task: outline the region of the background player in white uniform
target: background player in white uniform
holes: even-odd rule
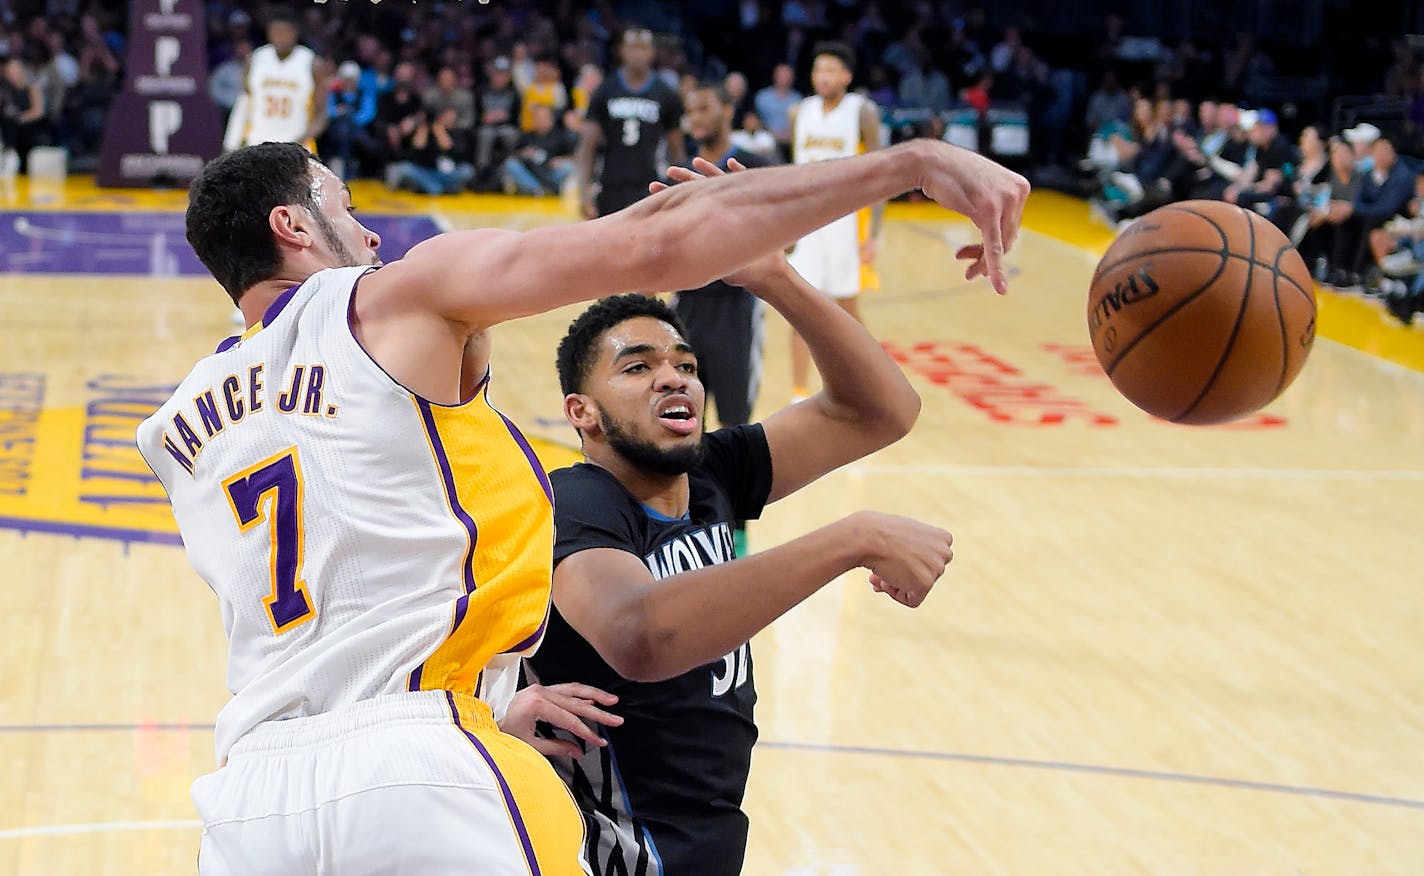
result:
[[[856,62],[851,48],[839,43],[819,43],[815,49],[812,76],[814,94],[790,109],[794,163],[803,164],[851,156],[881,148],[880,121],[874,102],[849,90]],[[875,286],[873,268],[885,202],[878,202],[869,210],[846,216],[800,239],[789,257],[792,267],[813,286],[837,301],[848,312],[860,320],[857,297],[863,289]],[[807,398],[810,358],[804,339],[792,331],[792,381],[794,401]]]
[[[979,156],[938,142],[923,141],[846,162],[762,170],[681,185],[599,220],[524,232],[483,229],[442,234],[416,246],[400,261],[374,271],[379,240],[353,217],[349,188],[298,145],[269,143],[229,152],[206,167],[190,190],[188,241],[248,319],[249,331],[197,365],[171,398],[139,428],[139,448],[166,488],[191,562],[218,597],[229,642],[229,702],[215,732],[220,770],[195,782],[193,795],[204,823],[199,869],[205,874],[577,873],[582,821],[546,760],[497,724],[517,657],[538,647],[548,611],[553,523],[548,480],[517,429],[490,405],[489,326],[630,288],[689,288],[709,282],[854,209],[913,188],[975,219],[986,243],[970,272],[987,273],[1002,291],[1001,253],[1013,242],[1028,192],[1027,181]],[[595,746],[600,741],[577,717],[617,722],[596,708],[599,691],[539,691],[504,716],[504,727],[529,739],[536,719],[567,727]]]
[[[256,49],[248,60],[244,74],[244,91],[233,108],[224,139],[224,148],[228,150],[265,142],[286,142],[302,144],[314,152],[316,140],[326,127],[328,107],[327,96],[328,64],[306,46],[299,44],[300,33],[297,15],[288,8],[276,8],[269,13],[267,24],[268,43]]]

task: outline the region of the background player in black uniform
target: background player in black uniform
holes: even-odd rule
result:
[[[654,75],[652,69],[654,49],[651,31],[634,27],[625,31],[620,47],[622,66],[596,89],[590,100],[577,157],[579,196],[587,219],[621,210],[648,194],[648,181],[663,176],[657,164],[658,146],[666,141],[668,163],[681,165],[685,160],[685,149],[679,124],[682,106],[678,93]],[[594,178],[595,155],[601,142],[604,147],[602,169],[596,184]]]
[[[745,289],[719,280],[699,289],[679,292],[672,303],[688,332],[687,338],[698,353],[699,375],[710,398],[714,399],[719,421],[724,427],[749,423],[761,376],[763,303]],[[687,94],[685,108],[690,134],[698,144],[698,157],[725,170],[758,167],[769,163],[764,157],[731,146],[734,105],[721,84],[702,84]]]
[[[758,423],[702,434],[703,394],[694,354],[673,311],[656,299],[633,295],[601,300],[575,321],[560,346],[558,360],[566,417],[580,434],[588,461],[553,473],[557,529],[552,612],[545,640],[529,666],[542,684],[578,681],[618,694],[623,726],[602,729],[609,744],[555,764],[586,818],[588,859],[595,874],[716,876],[741,872],[749,823],[740,808],[756,734],[752,711],[756,698],[748,638],[828,582],[856,567],[870,568],[872,586],[911,607],[918,606],[952,557],[949,533],[914,520],[864,511],[753,557],[734,559],[731,526],[810,482],[904,436],[918,415],[919,398],[894,363],[859,323],[795,274],[779,253],[726,278],[753,290],[803,333],[825,378],[823,392]]]
[[[719,280],[701,288],[677,293],[671,302],[687,331],[687,338],[698,354],[699,377],[714,404],[722,427],[748,423],[758,394],[762,372],[765,315],[763,302],[745,289]],[[699,144],[697,157],[714,164],[725,171],[769,165],[764,157],[731,146],[735,105],[722,84],[705,83],[689,92],[685,99],[685,112],[690,135]],[[744,521],[739,519],[735,532],[738,556],[747,553]]]

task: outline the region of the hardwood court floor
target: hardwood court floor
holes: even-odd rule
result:
[[[1267,414],[1236,427],[1191,429],[1154,422],[1119,399],[1085,354],[1084,287],[1107,233],[1088,226],[1080,205],[1036,194],[1008,298],[959,280],[950,258],[968,230],[930,208],[896,207],[883,252],[884,290],[863,302],[869,325],[910,371],[925,408],[910,438],[772,508],[751,534],[760,549],[865,506],[920,516],[956,532],[956,562],[926,605],[912,612],[873,594],[859,575],[834,583],[755,640],[761,736],[746,804],[753,822],[748,874],[1416,874],[1424,871],[1424,550],[1417,502],[1424,483],[1424,373],[1321,339],[1300,379]],[[81,183],[39,204],[20,193],[0,219],[0,416],[0,656],[0,874],[190,874],[198,838],[187,786],[211,766],[211,720],[224,701],[224,643],[214,600],[175,545],[165,503],[129,444],[133,426],[227,329],[227,309],[211,281],[184,273],[179,194],[97,192]],[[497,330],[494,399],[539,438],[551,464],[569,460],[551,353],[572,309]],[[429,233],[418,214],[438,207],[440,223],[527,225],[558,219],[556,207],[502,199],[393,199],[362,187],[357,198],[369,213],[416,216],[388,233]],[[1424,362],[1422,335],[1394,331],[1365,303],[1332,297],[1322,305],[1321,332],[1407,361]],[[787,399],[786,329],[772,321],[761,414]],[[57,211],[106,211],[93,227]]]

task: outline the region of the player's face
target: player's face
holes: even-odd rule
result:
[[[685,116],[688,122],[689,132],[698,143],[705,143],[718,138],[725,132],[730,133],[732,108],[723,104],[712,90],[705,89],[695,89],[688,94],[685,104]]]
[[[631,70],[636,73],[641,73],[651,69],[654,53],[654,48],[650,40],[635,40],[623,43],[621,48],[623,63]]]
[[[268,25],[267,34],[269,43],[281,54],[285,54],[289,52],[296,46],[298,37],[297,29],[290,23],[283,21],[277,21]]]
[[[817,95],[823,98],[837,98],[844,95],[849,88],[852,78],[852,73],[840,59],[831,55],[820,55],[815,58],[811,72],[812,86]]]
[[[312,161],[312,170],[322,241],[317,245],[332,267],[349,267],[382,264],[377,252],[381,241],[378,235],[366,228],[355,218],[349,188],[325,166]]]
[[[686,340],[668,324],[649,316],[627,320],[606,332],[600,342],[599,361],[589,378],[589,395],[599,409],[601,427],[611,449],[637,467],[661,474],[681,474],[700,459],[705,393],[697,372],[697,360]]]

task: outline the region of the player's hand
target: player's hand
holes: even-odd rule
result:
[[[976,153],[938,141],[925,140],[926,156],[919,187],[929,197],[945,207],[969,218],[980,231],[982,238],[982,258],[971,265],[966,277],[987,276],[999,294],[1007,293],[1007,274],[1002,260],[1017,238],[1030,185],[1024,177]]]
[[[585,219],[594,219],[599,217],[594,194],[588,194],[582,199],[581,208],[582,214]]]
[[[864,265],[873,265],[878,255],[878,239],[873,235],[869,235],[860,244],[859,250],[860,262]]]
[[[532,685],[516,692],[499,729],[522,740],[545,756],[581,757],[584,749],[569,741],[541,737],[536,734],[536,724],[542,722],[564,730],[583,740],[591,747],[603,747],[607,743],[587,722],[617,727],[625,720],[604,710],[599,706],[610,706],[617,702],[618,696],[593,687],[576,683],[566,683],[549,686]]]
[[[920,605],[953,558],[952,535],[945,530],[909,518],[875,512],[858,512],[852,524],[867,544],[867,553],[860,564],[870,570],[870,584],[876,592],[884,593],[903,605],[913,608]]]
[[[731,285],[755,289],[768,283],[785,274],[790,269],[784,251],[777,250],[725,276],[723,281]],[[693,159],[693,168],[674,166],[668,168],[668,178],[676,182],[687,182],[727,175],[724,170],[700,157]],[[733,174],[749,169],[733,157],[727,164]],[[650,192],[655,194],[669,187],[669,184],[654,181],[649,187]]]

